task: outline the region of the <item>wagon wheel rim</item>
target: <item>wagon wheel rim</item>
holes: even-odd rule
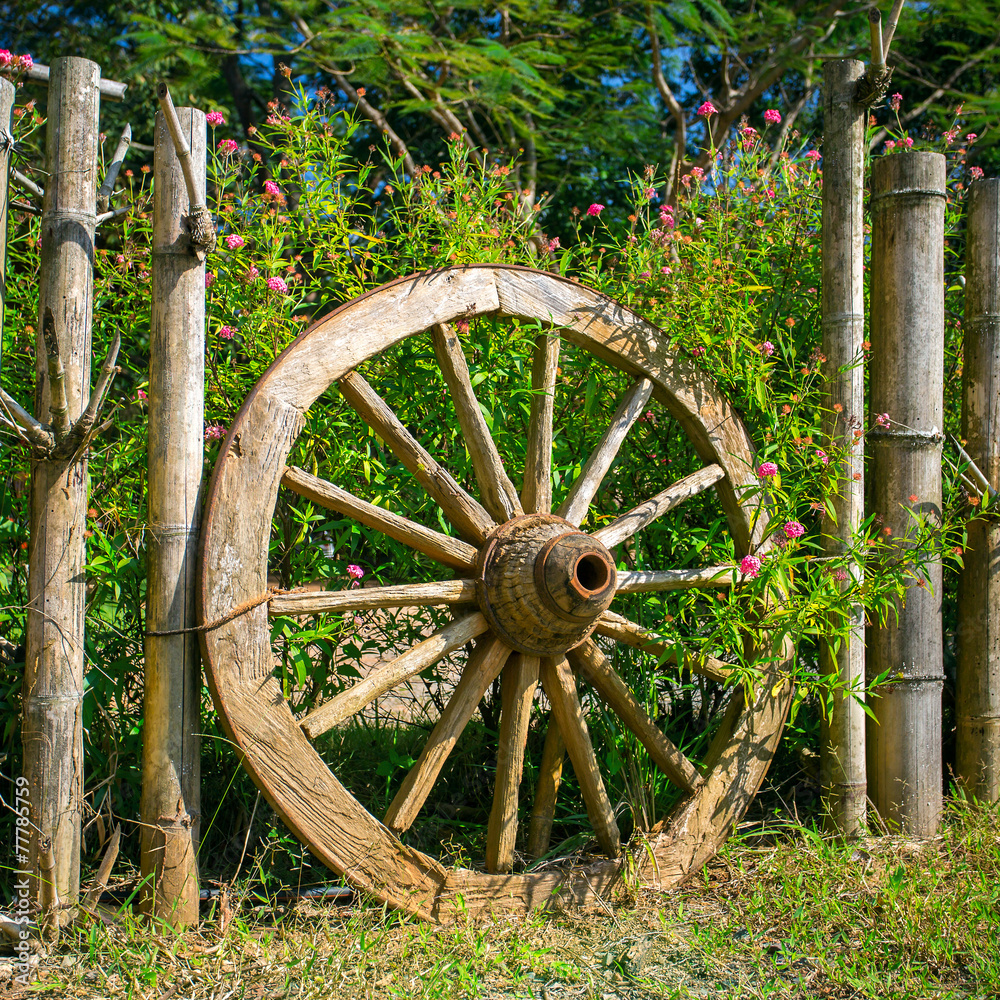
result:
[[[766,512],[740,498],[757,487],[748,435],[724,399],[699,370],[667,349],[665,334],[604,295],[546,272],[507,266],[481,265],[401,278],[335,310],[296,340],[259,380],[233,423],[216,464],[201,531],[201,619],[212,622],[263,592],[267,573],[267,541],[279,485],[372,526],[459,571],[459,580],[324,594],[325,610],[445,603],[477,605],[303,718],[294,717],[273,674],[266,608],[261,605],[202,634],[208,681],[220,716],[255,781],[287,825],[325,864],[384,901],[431,919],[448,919],[457,909],[522,910],[561,899],[582,902],[608,892],[626,869],[664,889],[695,869],[716,851],[757,791],[780,735],[790,696],[786,683],[764,683],[748,704],[738,688],[700,770],[653,724],[594,639],[594,635],[658,653],[654,636],[608,609],[615,594],[691,584],[690,571],[620,575],[609,550],[690,495],[714,487],[740,552],[759,546],[766,532]],[[380,822],[340,784],[309,741],[472,638],[477,644],[424,750]],[[376,507],[285,463],[311,404],[334,381],[361,417],[420,481],[464,539],[443,535]],[[492,680],[502,677],[497,779],[488,831],[485,873],[449,868],[398,839],[417,815],[455,742]],[[453,321],[485,313],[550,324],[535,345],[527,456],[522,490],[516,490],[481,418]],[[480,487],[478,500],[461,488],[412,437],[357,370],[363,362],[403,339],[430,330]],[[511,874],[520,775],[532,698],[540,682],[553,711],[529,833],[529,852],[546,843],[561,742],[569,752],[596,838],[607,857],[578,870]],[[686,795],[654,836],[622,854],[618,830],[581,708],[576,679],[581,678],[635,735],[657,765]],[[603,438],[554,513],[551,490],[552,407],[559,340],[555,332],[634,378]],[[578,528],[631,427],[651,396],[680,422],[705,466],[592,534]],[[512,584],[527,568],[534,590],[519,608]],[[709,657],[687,665],[721,679],[727,667]],[[295,594],[273,599],[272,614],[305,607]],[[709,569],[692,581],[712,584],[720,572]],[[394,315],[388,330],[376,317]],[[531,629],[521,628],[526,603]]]

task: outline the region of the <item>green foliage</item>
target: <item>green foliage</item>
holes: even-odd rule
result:
[[[753,689],[790,640],[798,645],[791,681],[799,701],[831,698],[832,681],[817,674],[818,645],[844,635],[852,605],[863,603],[874,621],[885,620],[925,560],[960,544],[961,524],[950,512],[943,523],[916,514],[905,546],[883,536],[874,518],[865,523],[852,552],[833,561],[821,558],[822,516],[829,509],[841,453],[820,431],[824,369],[819,322],[819,170],[798,139],[776,148],[746,132],[723,148],[713,175],[692,178],[669,209],[655,200],[662,180],[654,166],[620,183],[628,208],[624,217],[576,212],[561,220],[566,248],[538,232],[543,205],[522,196],[516,164],[477,159],[459,137],[447,142],[445,159],[412,175],[382,146],[356,159],[360,121],[294,87],[287,111],[276,105],[246,152],[226,152],[229,129],[212,132],[211,199],[220,227],[219,249],[208,258],[206,458],[210,467],[221,438],[253,384],[293,338],[333,308],[404,273],[480,261],[552,266],[613,296],[663,328],[682,361],[705,368],[740,413],[763,460],[779,467],[744,499],[770,514],[773,544],[756,578],[727,590],[690,590],[630,596],[619,609],[661,636],[677,658],[658,664],[620,647],[613,662],[673,740],[696,759],[711,740],[730,690],[689,672],[684,657],[717,656],[734,665],[734,683]],[[91,454],[92,491],[88,519],[87,684],[85,698],[88,803],[94,812],[135,819],[138,807],[145,554],[145,372],[148,365],[151,211],[148,173],[127,171],[124,184],[133,212],[96,253],[94,355],[102,357],[118,329],[124,334],[112,429]],[[294,712],[302,713],[354,682],[362,657],[408,646],[444,619],[430,608],[423,616],[355,614],[273,619],[272,636],[278,674]],[[282,491],[270,541],[269,568],[283,588],[316,580],[347,588],[349,565],[380,583],[440,579],[441,568],[401,545]],[[379,504],[450,534],[444,517],[333,386],[310,411],[290,461]],[[516,480],[523,465],[530,402],[530,358],[539,325],[482,318],[458,325],[483,417]],[[475,492],[473,469],[427,337],[411,337],[366,362],[361,370],[405,424],[466,488]],[[553,460],[554,499],[558,505],[605,428],[630,378],[579,348],[565,343],[560,361]],[[591,531],[703,464],[687,436],[664,409],[652,407],[634,427],[583,525]],[[480,844],[489,808],[499,698],[492,691],[429,808],[433,823],[410,836],[423,847],[451,842],[456,857]],[[729,565],[745,554],[733,540],[713,490],[672,511],[618,552],[621,570]],[[375,808],[384,808],[420,746],[426,716],[387,717],[376,716],[321,746],[341,777]],[[231,845],[266,842],[250,790],[205,699],[205,791],[202,871],[240,862]],[[4,342],[5,384],[30,409],[37,303],[38,219],[14,211]],[[652,824],[675,797],[636,743],[595,707],[591,723],[613,802],[626,801],[625,832]],[[0,513],[0,616],[14,644],[23,635],[27,537],[26,455],[7,450]],[[16,770],[19,664],[0,666],[0,738]],[[571,840],[586,828],[569,774],[559,804],[554,842]],[[441,708],[454,680],[457,660],[425,671],[417,702]],[[524,788],[532,787],[545,721],[536,717],[530,733]],[[953,176],[953,215],[967,175],[959,163]],[[848,572],[855,558],[866,565],[863,584]],[[265,163],[280,164],[278,179],[265,181]],[[802,537],[785,537],[789,521],[803,525]]]

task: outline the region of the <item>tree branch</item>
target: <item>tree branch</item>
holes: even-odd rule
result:
[[[662,67],[662,59],[659,42],[653,19],[653,5],[647,2],[646,7],[647,30],[650,37],[653,66],[653,80],[658,92],[668,109],[675,124],[675,140],[670,169],[668,187],[665,200],[669,202],[677,189],[680,178],[680,169],[684,159],[686,144],[686,124],[684,111],[665,78]]]
[[[42,325],[43,339],[46,352],[49,384],[51,425],[56,441],[62,440],[69,428],[68,405],[65,386],[65,371],[60,355],[53,314],[50,307],[46,307]]]
[[[891,12],[887,21],[883,39],[883,51],[886,58],[888,57],[890,47],[901,13],[905,0],[895,0]]]
[[[85,448],[93,437],[92,429],[103,407],[114,376],[120,370],[115,366],[121,343],[121,333],[116,333],[112,346],[102,366],[97,383],[86,408],[63,439],[56,446],[52,452],[52,457],[58,459],[69,458]]]

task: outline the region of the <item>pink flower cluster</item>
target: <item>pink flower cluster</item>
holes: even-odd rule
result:
[[[0,70],[7,70],[15,72],[26,72],[31,69],[34,64],[33,59],[30,55],[26,54],[19,56],[13,54],[8,50],[4,49],[0,49]]]
[[[773,124],[774,125],[780,124],[782,119],[780,113],[775,109],[769,109],[764,112],[764,121],[769,125]]]
[[[970,179],[975,180],[983,179],[984,173],[983,169],[977,166],[973,166],[969,168]]]
[[[888,413],[881,413],[876,415],[875,420],[875,424],[877,427],[886,428],[890,426],[891,419]]]
[[[706,100],[697,110],[696,115],[707,117],[714,114],[718,114],[717,110],[711,101]]]
[[[772,462],[764,462],[759,465],[757,469],[757,476],[762,479],[768,478],[772,478],[778,475],[778,468],[776,464]]]
[[[236,331],[234,328],[224,324],[218,331],[218,336],[220,339],[229,340],[233,339]]]
[[[220,112],[210,112],[206,114],[206,122],[211,127],[215,127],[223,125],[227,122],[225,118]]]
[[[356,564],[349,564],[347,567],[347,575],[353,580],[360,580],[365,574],[362,568]]]
[[[264,181],[264,191],[266,195],[275,198],[281,198],[281,191],[277,184],[271,180]]]
[[[821,160],[822,154],[817,150],[808,150],[805,155],[806,157],[814,162]]]
[[[759,133],[753,126],[745,125],[740,132],[743,149],[747,151],[751,150],[759,138]]]
[[[219,151],[226,155],[230,155],[234,153],[238,150],[238,145],[236,141],[232,139],[223,139],[219,141],[218,146]]]
[[[592,217],[598,217],[605,208],[604,204],[594,203],[588,207],[586,214]]]
[[[223,438],[226,432],[226,427],[220,424],[206,425],[204,436],[206,441],[217,440]]]
[[[900,109],[902,101],[902,94],[897,92],[892,95],[890,99],[890,107],[894,112],[898,112]]]
[[[266,279],[266,285],[270,291],[281,294],[288,294],[288,287],[286,282],[280,277],[273,276]]]
[[[775,352],[775,345],[766,339],[760,346],[760,353],[765,357],[769,357]]]
[[[226,246],[231,250],[239,249],[245,245],[245,241],[243,237],[237,234],[230,234],[225,237]]]
[[[782,528],[787,539],[795,539],[801,537],[805,532],[805,528],[800,522],[794,521],[788,521]]]
[[[753,555],[745,555],[740,562],[740,572],[745,576],[752,578],[758,577],[762,564],[761,559]]]

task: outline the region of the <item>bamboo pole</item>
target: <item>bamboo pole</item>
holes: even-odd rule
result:
[[[9,179],[11,167],[11,155],[13,148],[12,131],[13,113],[16,91],[12,83],[5,79],[0,79],[0,129],[5,135],[4,141],[0,142],[0,330],[2,330],[6,298],[6,258],[9,190]],[[2,339],[0,339],[0,364],[2,364]]]
[[[993,517],[978,517],[969,522],[963,573],[959,576],[956,697],[956,776],[969,794],[990,802],[1000,798],[1000,523]],[[969,192],[964,343],[962,432],[967,452],[994,491],[1000,483],[1000,178],[976,181]]]
[[[194,586],[203,458],[205,268],[191,244],[187,226],[189,199],[184,173],[162,111],[156,117],[154,148],[153,288],[150,354],[148,457],[148,536],[147,633],[187,628],[195,625]],[[143,908],[177,929],[197,925],[199,893],[197,863],[200,800],[199,723],[201,676],[196,633],[165,636],[146,635],[141,866],[143,876],[152,876],[142,901]],[[205,196],[206,124],[203,112],[184,107],[177,110],[183,136],[191,152],[191,173],[203,205]]]
[[[24,761],[30,804],[29,866],[38,873],[40,839],[50,838],[58,897],[71,905],[78,899],[81,803],[83,787],[83,739],[81,714],[84,670],[85,552],[84,534],[89,482],[85,448],[67,457],[46,456],[32,461],[26,663],[22,697]],[[48,179],[42,220],[35,412],[39,420],[64,427],[82,414],[90,394],[93,245],[98,162],[99,66],[87,59],[71,57],[55,60],[50,80],[46,137]],[[61,382],[51,376],[60,370]]]
[[[903,549],[913,531],[912,513],[936,521],[941,517],[941,461],[943,414],[944,242],[945,158],[939,153],[905,152],[876,159],[873,172],[870,405],[872,414],[889,414],[889,427],[875,427],[868,435],[871,451],[870,512],[883,517],[883,532]],[[943,661],[941,605],[942,563],[930,561],[923,580],[910,586],[904,603],[885,628],[872,627],[869,634],[868,678],[888,670],[893,680],[877,689],[873,708],[878,720],[867,725],[869,797],[883,820],[913,836],[932,836],[938,827],[942,806],[942,709]]]
[[[822,300],[823,349],[828,372],[824,403],[824,434],[846,454],[833,503],[835,520],[827,513],[823,525],[825,553],[832,556],[846,551],[864,516],[864,454],[854,439],[853,430],[864,423],[864,306],[863,265],[864,127],[866,108],[856,100],[858,82],[865,72],[861,61],[844,59],[825,63],[823,95],[824,114],[822,216],[823,261]],[[825,645],[821,652],[821,673],[838,677],[829,719],[823,720],[822,771],[828,828],[841,834],[854,837],[863,829],[866,817],[865,712],[851,693],[865,685],[864,610],[858,605],[851,614],[852,631],[836,651]],[[856,580],[862,575],[862,566],[854,565],[852,572]]]

